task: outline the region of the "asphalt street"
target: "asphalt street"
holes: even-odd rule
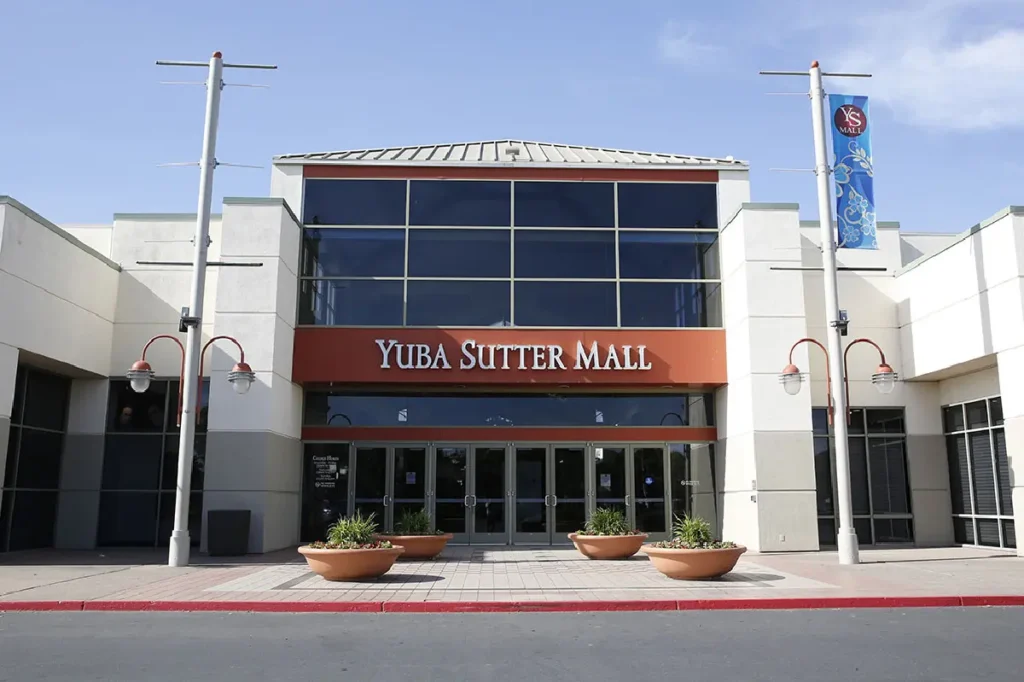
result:
[[[327,614],[163,614],[0,613],[0,680],[125,681],[343,680],[387,682],[473,680],[531,682],[547,681],[658,680],[715,681],[764,680],[829,682],[907,680],[1020,680],[1024,664],[1024,609],[938,609],[824,611],[742,611],[600,614],[475,614],[471,615]]]

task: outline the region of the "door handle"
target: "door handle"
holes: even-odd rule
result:
[[[557,495],[552,494],[551,496],[552,500],[552,507],[557,507],[558,501]]]
[[[631,501],[631,495],[627,494],[625,496],[625,503],[627,507],[630,505]]]
[[[473,505],[470,500],[470,495],[466,495],[464,498],[464,505],[465,507],[469,507],[473,506]]]
[[[390,500],[390,496],[386,494],[385,494],[383,498],[383,506],[388,508]]]

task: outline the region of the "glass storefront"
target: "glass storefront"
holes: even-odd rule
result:
[[[580,530],[596,507],[613,507],[623,511],[631,527],[649,533],[652,539],[665,539],[669,535],[673,517],[695,512],[717,527],[717,495],[712,474],[705,480],[694,480],[693,471],[714,472],[714,445],[710,443],[472,443],[305,443],[301,541],[323,539],[327,526],[339,517],[357,512],[374,515],[381,529],[390,531],[405,510],[427,509],[436,529],[452,533],[457,544],[568,545],[568,534]]]

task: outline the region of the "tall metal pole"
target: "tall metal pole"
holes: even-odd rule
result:
[[[186,566],[189,562],[190,550],[190,537],[188,527],[190,493],[197,405],[193,398],[197,393],[198,370],[209,236],[209,228],[212,200],[213,175],[216,163],[215,152],[222,83],[222,54],[216,51],[210,59],[202,153],[200,161],[200,182],[194,248],[190,303],[186,318],[185,366],[182,391],[185,398],[183,407],[179,444],[174,524],[170,540],[168,564],[174,567]]]
[[[826,134],[825,96],[820,65],[814,60],[810,70],[810,97],[811,101],[819,219],[821,231],[821,242],[827,322],[829,327],[826,331],[830,368],[833,379],[831,388],[835,415],[833,422],[835,438],[839,514],[839,527],[837,537],[840,564],[859,564],[859,548],[853,521],[847,415],[848,408],[844,387],[846,383],[841,336],[843,325],[840,319],[837,264],[832,212],[832,204]]]

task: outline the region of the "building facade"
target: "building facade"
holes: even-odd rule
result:
[[[277,156],[268,198],[228,198],[212,222],[203,336],[237,338],[258,378],[247,395],[235,395],[225,377],[239,357],[233,345],[213,342],[205,358],[193,468],[190,528],[195,545],[206,545],[206,510],[251,509],[250,552],[266,552],[320,537],[331,519],[360,510],[390,529],[406,510],[428,508],[436,526],[471,544],[562,545],[597,506],[622,508],[633,527],[667,538],[674,517],[692,513],[710,520],[721,536],[760,551],[805,551],[833,547],[836,531],[834,442],[828,411],[825,353],[801,339],[825,340],[819,226],[799,220],[796,204],[751,204],[747,164],[738,161],[513,141]],[[11,198],[0,198],[0,442],[6,442],[0,509],[0,550],[167,545],[173,517],[181,354],[174,342],[158,338],[145,356],[160,377],[145,393],[134,393],[123,376],[153,336],[176,333],[188,290],[195,215],[116,214],[111,225],[54,225]],[[1016,550],[1015,522],[1024,511],[1024,392],[1013,379],[1024,372],[1024,209],[1013,207],[961,234],[902,234],[897,223],[879,224],[879,251],[839,251],[841,305],[850,316],[847,357],[849,420],[854,518],[861,545],[912,546],[978,545]],[[871,385],[879,352],[857,339],[871,339],[903,379],[889,395]],[[783,391],[778,374],[791,359],[810,380],[795,397]]]

